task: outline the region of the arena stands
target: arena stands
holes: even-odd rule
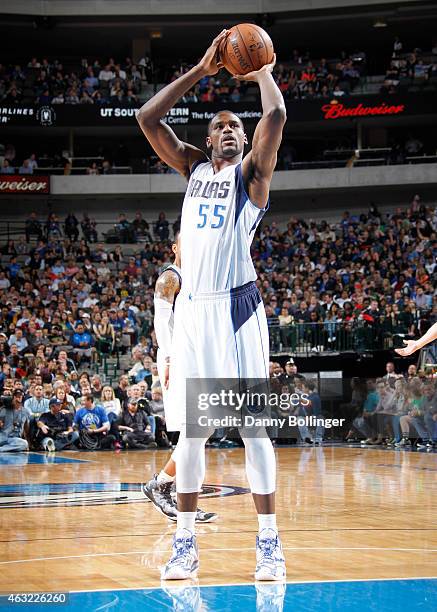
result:
[[[0,384],[4,405],[10,403],[21,416],[13,428],[0,411],[0,451],[32,447],[53,450],[79,445],[86,449],[168,446],[155,361],[157,348],[153,325],[153,291],[158,272],[171,260],[171,238],[178,224],[172,226],[163,213],[151,223],[137,213],[133,219],[122,214],[115,220],[109,237],[115,244],[105,248],[101,228],[85,213],[79,221],[73,213],[62,219],[52,213],[45,221],[32,212],[15,237],[1,246],[0,297],[0,354],[2,365]],[[374,205],[367,214],[356,216],[347,212],[333,224],[291,218],[284,228],[273,222],[263,225],[253,241],[253,255],[270,328],[271,378],[279,393],[287,385],[299,389],[306,384],[291,358],[284,367],[279,356],[375,351],[393,348],[402,338],[418,336],[437,319],[437,302],[435,293],[437,209],[424,206],[417,194],[407,208],[382,215]],[[433,381],[421,381],[410,368],[404,383],[404,375],[370,384],[362,397],[348,413],[349,440],[361,436],[369,443],[407,444],[416,432],[424,446],[435,442],[436,398]],[[311,434],[301,430],[301,440],[311,440]]]
[[[177,64],[153,65],[149,57],[142,58],[136,65],[129,56],[122,61],[111,58],[107,59],[69,58],[64,61],[54,58],[34,58],[25,63],[9,62],[0,65],[0,101],[10,104],[26,104],[53,105],[112,104],[136,107],[151,96],[161,85],[173,80],[190,69],[194,64],[180,59]],[[403,53],[398,40],[392,53],[387,49],[387,57],[391,57],[385,74],[378,74],[381,58],[373,58],[371,50],[351,53],[343,51],[339,57],[329,57],[315,58],[309,51],[291,50],[288,56],[279,57],[274,73],[285,99],[296,100],[339,97],[356,93],[383,93],[392,94],[399,90],[414,91],[436,91],[437,73],[436,47],[428,51],[417,48],[409,53]],[[233,80],[227,72],[221,71],[217,76],[205,78],[183,97],[183,102],[224,103],[256,99],[256,89],[248,84]]]

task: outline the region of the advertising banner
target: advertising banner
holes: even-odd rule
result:
[[[50,177],[46,176],[38,176],[28,175],[24,176],[20,175],[0,175],[0,194],[17,194],[21,195],[36,194],[50,194]]]
[[[384,117],[389,121],[391,117],[408,116],[416,116],[436,114],[437,104],[437,95],[431,93],[418,95],[412,94],[385,96],[352,96],[329,99],[316,99],[286,102],[288,123],[315,122],[327,122],[336,123],[361,119],[371,120],[375,117]],[[0,125],[13,126],[72,127],[132,126],[136,125],[135,115],[137,107],[105,104],[83,105],[49,105],[37,107],[1,103],[0,108]],[[225,108],[234,112],[246,123],[255,123],[263,116],[260,102],[206,103],[180,104],[171,109],[165,119],[169,125],[195,125],[207,124],[214,114]]]

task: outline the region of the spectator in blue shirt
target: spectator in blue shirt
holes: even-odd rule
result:
[[[92,338],[91,334],[84,329],[84,325],[80,323],[76,326],[76,330],[72,337],[71,341],[74,348],[74,352],[78,355],[79,361],[81,361],[85,358],[90,362],[92,355]]]
[[[29,159],[25,159],[19,169],[19,174],[22,175],[29,175],[33,174],[33,168],[30,164],[30,160]]]
[[[9,346],[11,347],[15,344],[18,348],[18,352],[22,352],[28,347],[28,343],[27,339],[23,336],[23,332],[22,329],[18,328],[19,329],[16,329],[14,334],[11,335],[8,341]]]
[[[21,266],[17,262],[17,261],[16,257],[11,257],[9,265],[8,264],[9,274],[10,278],[16,278],[19,274],[21,270]]]
[[[4,160],[2,166],[0,170],[0,174],[11,174],[11,175],[15,174],[15,168],[10,164],[9,160],[5,159]]]
[[[81,445],[86,448],[90,448],[93,446],[89,442],[90,438],[95,444],[94,448],[114,448],[115,436],[108,433],[110,429],[110,423],[108,417],[104,408],[99,405],[95,405],[93,395],[90,393],[83,397],[84,407],[78,409],[74,418],[74,425],[79,429]]]

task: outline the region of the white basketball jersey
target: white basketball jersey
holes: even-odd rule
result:
[[[183,291],[193,294],[221,292],[233,289],[256,279],[256,275],[250,253],[250,248],[256,228],[268,206],[261,210],[251,202],[245,190],[240,163],[226,167],[215,174],[211,162],[201,162],[193,167],[183,204],[181,224],[181,265],[184,282]]]

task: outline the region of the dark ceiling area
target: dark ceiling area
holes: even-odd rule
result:
[[[64,59],[76,57],[98,58],[103,60],[107,54],[121,60],[132,53],[132,40],[149,36],[149,32],[160,32],[161,38],[152,39],[152,57],[156,63],[182,59],[194,62],[211,40],[221,29],[242,21],[249,21],[248,16],[234,17],[231,23],[224,21],[222,17],[209,16],[185,19],[173,17],[147,19],[142,16],[138,18],[66,18],[45,20],[6,15],[1,18],[0,35],[3,48],[1,61],[11,61],[13,57],[23,63],[33,56]],[[279,60],[286,60],[294,48],[310,51],[311,57],[337,57],[343,49],[348,52],[366,49],[371,65],[381,59],[386,66],[395,36],[399,36],[403,42],[405,51],[418,47],[429,50],[437,36],[437,3],[426,2],[408,6],[386,5],[380,8],[341,11],[337,10],[296,14],[268,16],[270,25],[266,28],[273,39]],[[386,23],[386,27],[376,28],[372,25],[378,19]],[[260,17],[253,15],[253,22]]]

